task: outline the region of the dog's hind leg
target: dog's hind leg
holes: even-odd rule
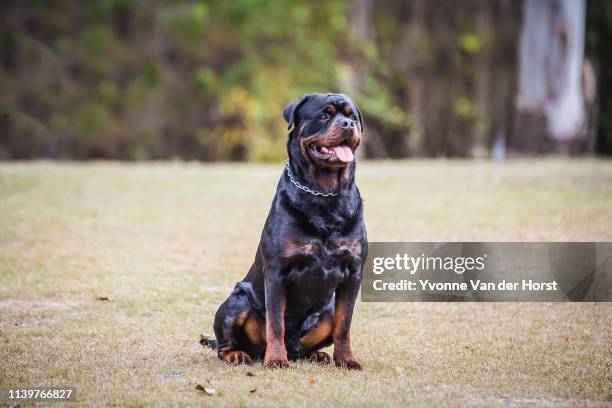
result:
[[[304,322],[301,329],[300,338],[302,349],[301,358],[324,364],[332,362],[330,356],[319,349],[330,346],[333,342],[332,338],[334,305],[334,297],[324,309],[317,313],[310,315]]]
[[[225,302],[219,308],[215,316],[214,329],[218,344],[218,357],[228,363],[237,365],[250,362],[255,359],[261,359],[265,351],[265,324],[257,310],[251,302],[247,292],[249,288],[245,288],[246,283],[240,282]]]

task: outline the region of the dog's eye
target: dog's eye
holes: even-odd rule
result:
[[[321,120],[326,120],[330,117],[328,115],[324,113],[325,114],[321,114],[320,117]]]

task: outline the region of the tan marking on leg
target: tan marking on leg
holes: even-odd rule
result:
[[[247,311],[248,312],[244,312],[237,316],[235,320],[234,321],[234,325],[237,326],[243,326],[243,325],[245,321],[249,316],[249,312]]]
[[[331,317],[327,317],[320,322],[300,339],[304,350],[318,345],[332,334],[332,326],[333,328]]]
[[[342,340],[341,337],[344,327],[346,308],[345,304],[343,303],[336,302],[334,316],[333,334],[334,342],[338,340]]]
[[[275,330],[272,320],[268,314],[266,319],[266,349],[263,364],[264,368],[284,368],[289,366],[284,338],[284,316],[286,305],[286,299],[283,295],[280,300],[280,312],[281,320],[275,323],[280,325],[280,330]]]
[[[333,356],[336,366],[343,368],[361,370],[361,366],[357,361],[352,353],[350,345],[350,331],[347,330],[346,323],[346,315],[347,311],[345,302],[336,302],[334,318],[333,336],[334,348]]]
[[[245,333],[249,339],[253,344],[260,344],[265,336],[265,328],[254,315],[250,315],[245,321],[243,326]]]

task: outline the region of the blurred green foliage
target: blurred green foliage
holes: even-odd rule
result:
[[[2,22],[0,30],[0,158],[74,158],[241,160],[275,161],[283,158],[287,130],[280,113],[284,106],[307,92],[344,92],[353,97],[365,115],[367,136],[364,149],[369,157],[401,157],[409,155],[473,156],[490,148],[507,121],[508,100],[512,98],[517,27],[520,23],[518,2],[468,0],[458,3],[450,0],[405,2],[394,0],[315,1],[263,0],[193,1],[97,0],[78,2],[68,0],[6,1],[0,7]]]
[[[53,0],[5,4],[1,37],[2,59],[0,81],[5,91],[1,104],[2,125],[7,137],[0,153],[2,157],[48,156],[52,157],[149,159],[162,158],[279,160],[284,154],[286,127],[280,115],[282,107],[305,92],[339,90],[340,76],[350,75],[338,60],[337,52],[346,41],[348,2],[330,2],[315,4],[307,1],[243,0],[223,2],[201,1],[151,2],[128,0],[99,0],[88,2]]]

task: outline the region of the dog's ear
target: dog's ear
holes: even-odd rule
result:
[[[297,101],[291,103],[284,108],[282,113],[284,118],[288,124],[288,130],[293,126],[296,119],[296,114],[301,106],[309,100],[313,96],[310,94],[305,94],[302,98]]]
[[[357,113],[359,122],[360,132],[360,133],[364,134],[363,133],[364,128],[362,115],[360,110],[355,104],[354,106]]]

